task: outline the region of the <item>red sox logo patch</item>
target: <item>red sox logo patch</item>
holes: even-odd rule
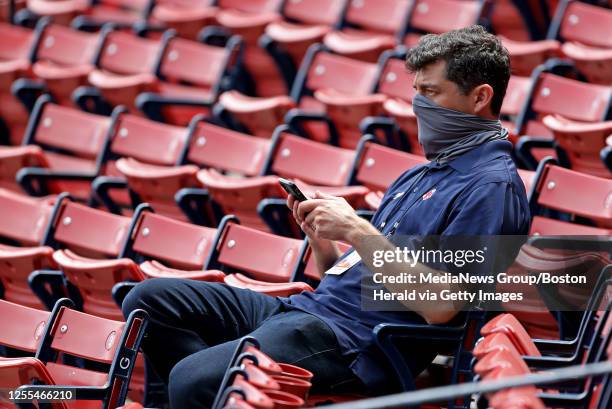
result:
[[[424,201],[429,199],[433,196],[436,191],[436,189],[434,188],[429,191],[422,196],[422,200]]]

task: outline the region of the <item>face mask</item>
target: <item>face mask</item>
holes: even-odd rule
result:
[[[501,124],[500,120],[493,120],[441,107],[426,97],[417,93],[413,99],[413,109],[417,118],[418,128],[418,138],[428,160],[444,163],[476,147],[492,140],[507,139],[508,131]]]

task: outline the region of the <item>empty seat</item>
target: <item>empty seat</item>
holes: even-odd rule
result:
[[[542,162],[539,166],[534,190],[530,199],[533,215],[548,215],[547,208],[561,213],[557,219],[609,229],[612,228],[612,209],[610,205],[612,188],[612,180],[585,174],[556,166],[552,160]],[[575,192],[580,192],[579,196]]]
[[[14,26],[4,22],[0,22],[0,36],[2,39],[0,46],[0,120],[6,127],[10,134],[10,142],[15,145],[20,143],[28,116],[27,110],[24,107],[11,93],[11,84],[17,79],[27,74],[30,68],[30,55],[34,40],[34,35],[32,31],[22,27]],[[0,134],[0,140],[5,139],[5,143],[9,140],[7,135]]]
[[[500,37],[504,46],[508,51],[511,62],[512,73],[515,75],[526,76],[530,76],[533,70],[539,65],[551,58],[558,57],[560,53],[561,44],[555,40],[527,41],[514,41],[508,38]]]
[[[354,178],[356,182],[367,187],[371,190],[384,192],[401,174],[410,169],[428,162],[425,157],[404,152],[380,145],[372,141],[363,144],[355,170]]]
[[[185,128],[158,122],[123,112],[116,114],[105,157],[104,172],[94,181],[93,186],[96,196],[108,209],[115,213],[122,213],[122,208],[129,207],[131,202],[127,195],[125,179],[117,166],[116,161],[123,157],[136,159],[140,163],[165,166],[172,166],[180,164],[193,134],[193,128]],[[158,206],[160,212],[178,215],[173,207],[165,208]]]
[[[57,102],[63,105],[72,105],[71,94],[77,87],[87,83],[87,76],[93,69],[93,59],[96,52],[99,38],[97,34],[87,33],[55,24],[49,24],[44,19],[38,25],[39,38],[37,40],[37,46],[34,51],[32,71],[36,79],[41,81],[45,85],[42,89],[51,93]],[[27,88],[27,84],[16,89],[18,93],[24,92],[23,88]],[[36,92],[41,87],[34,84],[33,88]]]
[[[81,87],[76,90],[74,97],[76,102],[84,109],[91,109],[84,101],[87,95],[92,94],[97,96],[100,92],[104,99],[114,106],[123,104],[134,109],[134,101],[137,95],[142,92],[155,90],[156,81],[155,70],[157,64],[160,45],[160,41],[138,37],[128,32],[108,28],[102,31],[102,44],[96,57],[96,69],[89,73],[88,80],[91,85],[97,88],[98,92]]]
[[[413,3],[413,0],[385,0],[381,1],[371,0],[350,1],[346,13],[344,20],[345,27],[341,30],[328,33],[324,38],[324,44],[336,53],[371,62],[376,62],[381,52],[394,47],[396,43],[404,35]]]
[[[87,113],[71,108],[65,107],[51,103],[49,96],[43,95],[37,100],[22,147],[0,147],[0,163],[2,184],[6,186],[16,186],[16,174],[20,169],[33,167],[44,168],[48,174],[38,182],[43,186],[32,186],[30,180],[19,179],[23,186],[32,194],[69,192],[76,197],[85,199],[90,197],[90,182],[99,170],[99,163],[102,157],[111,122],[111,118]],[[48,178],[49,174],[55,174],[56,178]],[[22,170],[22,174],[27,170]]]
[[[51,315],[48,311],[36,309],[2,300],[0,300],[0,313],[5,319],[3,326],[3,330],[0,334],[0,345],[14,349],[29,354],[34,354],[37,350],[44,337],[46,328],[50,321]],[[8,386],[3,384],[4,387]]]
[[[572,121],[560,116],[556,115],[543,117],[543,124],[553,132],[556,147],[558,152],[557,156],[561,165],[568,167],[576,171],[606,178],[612,178],[612,174],[600,159],[600,152],[607,146],[606,139],[612,132],[612,121],[592,123],[587,123]]]
[[[127,322],[109,320],[78,312],[64,306],[59,307],[51,325],[45,327],[43,345],[32,358],[13,358],[0,361],[0,377],[3,381],[3,386],[13,388],[28,384],[74,386],[94,399],[88,400],[76,400],[59,403],[59,407],[79,409],[88,408],[101,408],[103,403],[109,407],[115,407],[124,403],[137,352],[146,326],[146,313],[141,310],[134,311],[128,318]],[[82,358],[100,363],[96,370],[80,368],[65,362],[60,358],[68,356]]]
[[[588,46],[572,42],[567,42],[562,45],[562,51],[565,56],[572,59],[578,70],[585,75],[589,82],[597,84],[608,85],[612,85],[612,75],[608,68],[612,62],[612,48],[602,49]]]
[[[183,161],[183,165],[175,167],[146,164],[132,158],[118,159],[117,168],[126,178],[130,190],[136,194],[140,202],[146,202],[152,204],[155,209],[168,209],[175,208],[175,195],[179,189],[198,186],[196,178],[197,171],[201,168],[209,168],[244,176],[255,176],[261,174],[270,151],[271,143],[269,139],[256,138],[214,125],[195,118],[194,123],[196,127],[195,133],[191,138],[189,149]],[[216,225],[215,216],[209,213],[206,218],[209,224]],[[132,203],[133,207],[139,203]]]
[[[281,126],[275,131],[275,144],[263,176],[240,178],[223,175],[214,170],[202,169],[197,176],[199,181],[208,191],[212,199],[221,206],[225,214],[236,214],[245,225],[267,229],[257,214],[257,208],[261,199],[272,198],[285,198],[286,194],[279,185],[277,175],[288,178],[296,179],[307,195],[312,195],[316,189],[343,196],[356,207],[361,204],[363,195],[367,192],[367,188],[356,186],[347,186],[355,157],[354,151],[313,141],[290,134],[287,127]],[[312,167],[312,158],[317,158],[318,166]]]
[[[6,215],[10,214],[10,217],[2,217],[0,221],[0,281],[4,289],[4,298],[15,303],[36,308],[41,308],[42,304],[29,288],[28,281],[28,275],[34,270],[54,267],[55,265],[51,257],[53,250],[48,244],[48,227],[51,222],[53,210],[52,200],[32,198],[5,190],[0,188],[0,213]]]
[[[199,113],[209,114],[209,109],[223,90],[233,87],[238,68],[241,43],[239,37],[231,37],[225,47],[212,46],[171,36],[166,34],[161,46],[163,50],[155,69],[160,79],[149,91],[138,96],[136,104],[148,117],[179,125],[187,125],[193,116]]]
[[[37,16],[47,16],[52,17],[54,21],[60,24],[66,25],[72,21],[75,17],[79,17],[78,25],[87,28],[97,28],[108,22],[126,25],[133,24],[145,16],[149,3],[147,0],[103,0],[97,1],[93,4],[88,1],[78,0],[27,0],[27,9]]]

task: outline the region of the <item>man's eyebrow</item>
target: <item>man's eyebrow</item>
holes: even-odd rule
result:
[[[423,83],[419,84],[418,88],[424,89],[437,90],[439,87],[437,85],[430,83]],[[415,86],[416,88],[416,83]]]

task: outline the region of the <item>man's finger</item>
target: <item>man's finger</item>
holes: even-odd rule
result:
[[[315,236],[316,234],[316,232],[311,225],[307,224],[306,222],[302,222],[299,227],[303,230],[306,235],[311,236]]]
[[[293,209],[294,208],[294,204],[295,200],[293,196],[292,195],[288,195],[287,200],[287,205],[289,209]]]
[[[293,204],[292,210],[293,216],[299,225],[302,221],[299,217],[298,211],[299,203],[298,201],[294,201]]]
[[[319,190],[316,190],[315,193],[314,197],[318,199],[337,199],[337,197],[332,195],[330,195]]]
[[[309,213],[317,207],[325,203],[325,201],[320,199],[310,199],[299,203],[298,212],[298,217],[300,220],[304,220],[306,216],[307,213]]]

